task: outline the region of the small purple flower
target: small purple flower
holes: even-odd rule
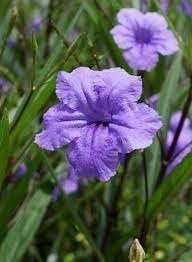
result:
[[[179,5],[179,9],[183,11],[187,16],[191,16],[192,14],[192,2],[189,0],[181,0],[181,3]]]
[[[163,16],[157,13],[153,12],[149,12],[145,14],[141,13],[139,10],[130,8],[131,9],[121,9],[117,15],[117,19],[120,24],[116,26],[110,31],[115,41],[119,48],[123,50],[124,57],[132,69],[136,70],[140,70],[149,71],[154,68],[157,63],[159,59],[159,54],[166,55],[170,55],[178,51],[178,44],[172,32],[167,28],[168,26],[166,21]]]
[[[150,106],[155,109],[157,106],[157,105],[160,95],[159,93],[156,93],[154,94],[150,97],[148,98],[147,102],[149,105]]]
[[[36,170],[33,174],[32,178],[35,180],[40,178],[41,177],[41,173],[37,171]]]
[[[149,8],[149,2],[151,1],[147,0],[141,0],[140,3],[140,10],[143,12],[147,12]],[[159,2],[161,9],[165,12],[169,11],[168,10],[169,4],[169,0],[160,0]]]
[[[143,12],[147,12],[148,10],[149,0],[140,0],[140,10]]]
[[[5,77],[0,76],[0,94],[3,93],[7,94],[11,91],[12,87],[12,84],[4,78]]]
[[[69,174],[66,179],[64,176],[59,176],[58,181],[60,185],[60,187],[56,185],[52,193],[52,198],[55,202],[58,199],[61,194],[61,187],[63,191],[66,195],[73,193],[74,193],[79,189],[80,183],[78,178],[72,174]]]
[[[8,38],[7,45],[9,48],[15,48],[17,45],[17,41],[15,37],[12,36]]]
[[[171,1],[167,0],[160,0],[160,4],[161,8],[164,12],[167,12],[169,7],[169,2]]]
[[[174,153],[172,160],[167,169],[167,174],[169,174],[175,166],[177,166],[183,159],[186,155],[192,151],[192,144],[190,144],[192,141],[192,129],[191,122],[189,118],[186,118],[184,123],[183,128],[180,134]],[[169,130],[167,136],[166,146],[167,150],[169,149],[173,141],[176,130],[178,125],[181,118],[182,112],[178,111],[171,116]]]
[[[27,172],[27,168],[25,164],[23,163],[19,165],[19,166],[13,174],[13,176],[12,174],[9,178],[9,182],[11,183],[15,183],[21,179],[26,173]]]
[[[35,16],[35,17],[28,26],[27,32],[28,31],[30,33],[34,32],[34,33],[38,32],[42,24],[43,20],[43,19],[42,15],[39,15]]]
[[[120,68],[115,68],[99,71],[94,71],[85,67],[81,67],[74,70],[70,73],[64,72],[59,72],[57,79],[56,92],[60,102],[48,110],[44,115],[44,129],[41,133],[36,135],[35,142],[42,148],[52,151],[69,143],[67,154],[69,162],[73,169],[74,174],[79,177],[94,178],[104,181],[108,180],[115,175],[117,167],[120,161],[119,154],[125,154],[134,150],[148,147],[151,143],[157,131],[162,125],[158,114],[151,108],[143,103],[137,103],[141,95],[142,89],[142,82],[140,77],[130,75],[124,70]]]

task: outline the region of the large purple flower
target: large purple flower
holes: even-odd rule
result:
[[[136,70],[140,70],[149,71],[154,68],[157,63],[159,58],[159,54],[166,55],[170,55],[178,51],[178,44],[172,32],[167,29],[167,23],[163,16],[157,13],[153,12],[149,12],[145,14],[141,13],[139,10],[130,8],[131,9],[121,9],[117,15],[117,19],[120,24],[116,26],[110,31],[113,37],[119,48],[123,49],[123,52],[125,59],[132,68]]]
[[[69,144],[67,155],[71,166],[76,176],[89,178],[94,177],[100,180],[108,180],[115,175],[116,169],[120,161],[119,154],[123,154],[128,153],[136,149],[140,149],[148,147],[151,143],[157,131],[161,126],[160,118],[156,112],[144,103],[137,103],[142,91],[142,82],[140,77],[130,75],[121,68],[115,68],[99,71],[94,71],[84,67],[80,67],[70,73],[64,72],[59,72],[57,80],[56,93],[61,103],[59,103],[48,110],[44,115],[44,129],[41,133],[36,135],[35,141],[39,146],[48,150],[54,150],[63,146]]]
[[[169,174],[175,166],[177,166],[183,159],[186,155],[192,151],[192,143],[191,145],[192,139],[192,128],[190,119],[186,118],[185,122],[179,137],[171,162],[168,167],[167,170],[167,174]],[[169,149],[173,141],[175,133],[181,117],[182,113],[183,112],[178,111],[171,116],[169,128],[167,136],[166,146],[167,150]]]

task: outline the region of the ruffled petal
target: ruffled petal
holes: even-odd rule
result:
[[[130,30],[124,26],[120,25],[118,25],[114,27],[110,32],[112,35],[115,41],[119,48],[123,49],[124,50],[129,49],[135,43],[135,39],[133,30]]]
[[[162,124],[159,115],[151,108],[143,103],[138,104],[131,104],[127,105],[124,109],[112,118],[112,122],[109,126],[110,133],[112,133],[118,137],[119,147],[119,152],[124,153],[128,153],[136,149],[142,149],[147,147],[151,145],[153,137],[154,137],[157,131],[161,128]]]
[[[40,133],[36,135],[35,139],[35,143],[36,143],[41,147],[45,149],[53,151],[54,150],[61,147],[70,142],[74,139],[80,136],[83,128],[87,123],[85,116],[80,112],[76,111],[74,111],[70,109],[61,103],[58,104],[50,108],[44,115],[44,121],[43,119],[45,129]]]
[[[168,25],[164,17],[156,12],[149,12],[145,14],[143,20],[143,26],[144,28],[148,28],[154,31],[159,31],[160,29],[160,31],[165,29],[169,26]]]
[[[120,68],[110,68],[112,69],[103,70],[101,71],[100,76],[103,81],[108,88],[108,95],[109,103],[113,103],[115,99],[118,103],[119,101],[120,100],[133,101],[138,101],[141,95],[142,91],[142,82],[141,77],[131,75],[127,73],[124,69]]]
[[[117,166],[119,162],[119,157],[117,149],[116,139],[109,134],[108,128],[101,125],[99,126],[93,124],[88,127],[80,138],[70,144],[68,150],[68,158],[70,163],[74,169],[75,175],[81,177],[92,178],[94,177],[102,181],[108,181],[111,177],[115,175]]]
[[[96,99],[97,98],[96,94],[93,90],[93,77],[96,71],[90,70],[89,68],[85,67],[80,67],[70,72],[72,73],[68,73],[63,71],[58,73],[56,88],[56,93],[61,102],[66,105],[70,108],[73,109],[77,109],[84,112],[88,110],[91,105]]]
[[[117,15],[117,19],[120,24],[131,30],[135,29],[136,28],[140,25],[141,25],[143,20],[144,16],[139,10],[132,8],[124,8],[120,10]]]
[[[152,45],[145,44],[141,45],[142,44],[136,44],[134,47],[124,52],[124,57],[125,59],[132,68],[136,70],[140,70],[149,71],[154,68],[157,63],[159,59],[158,53],[156,51],[154,46]]]
[[[178,51],[179,49],[178,43],[175,37],[171,31],[169,30],[165,30],[160,33],[154,36],[154,39],[153,37],[152,41],[156,46],[157,52],[158,52],[163,55],[170,55]]]

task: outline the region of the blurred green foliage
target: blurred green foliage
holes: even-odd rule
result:
[[[19,0],[14,1],[0,0],[0,75],[10,82],[13,86],[9,94],[0,93],[0,182],[1,186],[0,199],[0,261],[4,262],[29,261],[62,261],[66,262],[81,261],[128,261],[128,257],[130,245],[135,237],[139,237],[144,218],[148,220],[149,228],[145,250],[147,256],[145,261],[175,261],[190,262],[192,257],[192,208],[191,204],[192,198],[192,155],[187,156],[182,162],[154,193],[154,187],[160,166],[161,152],[158,139],[146,150],[147,168],[149,183],[150,200],[144,215],[145,198],[143,172],[142,151],[134,152],[131,156],[127,173],[123,181],[123,186],[119,193],[118,189],[122,178],[122,168],[119,169],[118,174],[106,183],[94,181],[87,181],[75,195],[61,197],[57,202],[51,202],[51,193],[56,182],[56,177],[62,174],[66,174],[67,165],[64,149],[53,152],[42,152],[34,143],[34,136],[40,129],[43,112],[50,106],[56,102],[56,97],[54,92],[56,75],[59,70],[69,71],[81,65],[97,69],[118,66],[122,67],[130,73],[134,73],[124,60],[121,52],[114,43],[109,31],[116,22],[116,14],[119,9],[125,7],[139,7],[139,1],[117,0],[45,0],[41,1]],[[145,75],[144,84],[144,96],[148,97],[154,93],[160,92],[160,98],[158,110],[162,117],[164,124],[162,131],[161,141],[164,146],[169,119],[172,112],[182,108],[189,86],[189,77],[191,73],[191,61],[192,39],[191,30],[192,20],[177,9],[178,1],[171,1],[167,16],[169,24],[181,41],[181,50],[178,54],[171,57],[161,58],[156,68]],[[26,163],[28,171],[22,179],[14,184],[8,184],[8,177],[13,174],[16,169],[22,162]],[[31,23],[39,15],[42,19],[39,28],[31,31]],[[158,1],[150,0],[150,9],[158,12]],[[36,170],[41,174],[39,178],[33,180],[33,175]],[[111,228],[107,231],[111,218],[113,222]],[[114,217],[112,212],[114,208],[118,211]],[[104,242],[106,231],[108,236]]]

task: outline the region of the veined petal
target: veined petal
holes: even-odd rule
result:
[[[109,180],[113,176],[115,175],[116,169],[119,162],[119,157],[117,149],[117,145],[115,137],[114,137],[109,134],[108,127],[100,126],[94,124],[87,127],[82,136],[75,141],[70,144],[68,150],[68,158],[70,163],[74,169],[75,175],[81,177],[93,178],[94,177],[100,180],[105,181]]]
[[[119,48],[124,49],[124,50],[129,49],[133,45],[135,41],[134,34],[133,30],[130,30],[126,28],[127,27],[120,25],[118,25],[114,27],[110,32],[112,35],[115,41]]]
[[[158,52],[163,55],[170,55],[178,51],[179,49],[178,43],[175,37],[171,31],[169,30],[165,30],[154,36],[154,37],[152,41],[156,46]]]
[[[143,26],[146,28],[148,28],[152,30],[157,30],[157,31],[165,29],[169,26],[168,25],[164,17],[156,12],[149,12],[145,14],[143,20]]]
[[[120,24],[126,27],[131,29],[135,28],[139,25],[142,24],[143,19],[144,15],[138,10],[133,8],[124,8],[120,10],[117,15],[117,19]]]
[[[116,67],[118,68],[113,68],[105,70],[100,71],[100,76],[104,83],[104,85],[108,87],[108,95],[109,103],[113,103],[114,101],[119,102],[120,100],[133,101],[138,101],[141,95],[142,91],[142,81],[140,77],[131,75],[124,70],[124,69],[120,68]]]
[[[158,53],[157,53],[155,49],[152,45],[142,44],[144,45],[138,44],[137,43],[134,47],[124,52],[124,55],[125,59],[130,65],[133,69],[138,70],[150,71],[155,66],[159,59]]]
[[[44,115],[44,125],[45,129],[40,133],[36,135],[35,139],[35,143],[36,143],[41,147],[45,149],[53,151],[54,150],[61,147],[70,142],[74,139],[80,136],[83,128],[87,123],[85,116],[80,112],[71,110],[61,103],[58,104],[50,108]]]
[[[119,145],[119,151],[122,153],[127,153],[132,151],[136,149],[142,149],[148,147],[152,142],[152,140],[156,132],[161,128],[162,124],[158,115],[155,111],[144,103],[138,104],[130,104],[125,107],[122,111],[117,114],[119,115],[113,115],[112,122],[109,126],[110,133],[114,134],[118,137]]]
[[[87,111],[91,105],[96,99],[96,95],[93,91],[93,87],[92,80],[93,82],[93,77],[96,71],[93,71],[86,67],[80,67],[70,72],[72,73],[67,73],[63,71],[58,73],[56,89],[56,93],[58,97],[64,104],[73,109],[77,109],[80,111]]]

